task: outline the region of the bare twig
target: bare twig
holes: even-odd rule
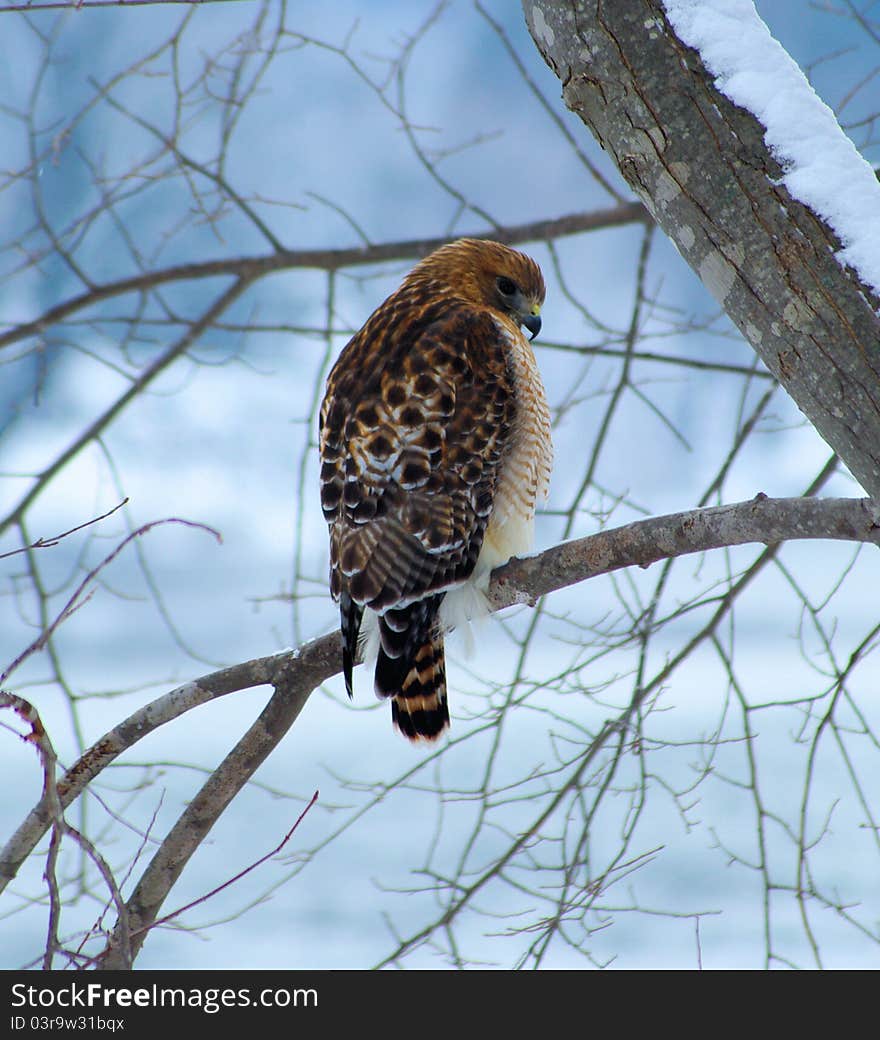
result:
[[[153,289],[170,283],[233,275],[247,284],[269,274],[292,269],[313,269],[327,271],[423,257],[447,241],[447,236],[396,241],[343,249],[283,250],[255,257],[234,257],[211,261],[185,263],[145,272],[110,283],[95,285],[82,293],[50,308],[37,318],[17,325],[0,334],[0,349],[38,333],[77,312],[105,300],[129,293]],[[649,222],[650,218],[641,202],[631,202],[606,209],[493,229],[491,233],[474,232],[473,237],[489,237],[508,244],[549,239],[633,223]]]
[[[177,518],[169,518],[144,524],[121,541],[118,546],[96,566],[90,570],[52,622],[12,662],[0,675],[0,683],[6,682],[11,674],[28,658],[43,648],[59,626],[86,602],[90,595],[85,592],[96,576],[118,556],[129,543],[157,527],[170,524],[178,524],[206,531],[222,542],[219,532],[204,524]]]
[[[106,519],[128,503],[129,499],[127,497],[115,506],[101,515],[71,528],[58,535],[48,538],[40,537],[28,545],[5,553],[0,553],[0,560],[31,550],[56,546],[59,542],[70,535]]]
[[[153,922],[152,927],[158,927],[200,905],[234,884],[282,851],[293,835],[306,815],[318,800],[319,793],[317,789],[292,826],[278,844],[270,851],[224,882],[205,894]]]

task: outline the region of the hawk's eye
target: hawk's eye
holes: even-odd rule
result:
[[[500,293],[504,296],[512,296],[516,294],[517,290],[516,284],[508,278],[504,277],[499,277],[497,280],[497,286]]]

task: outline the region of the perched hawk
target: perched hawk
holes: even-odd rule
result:
[[[531,548],[536,499],[547,494],[552,458],[549,412],[534,355],[519,326],[538,334],[545,287],[540,269],[530,257],[495,242],[464,239],[442,247],[420,262],[344,348],[329,376],[320,417],[321,500],[330,535],[330,590],[340,605],[346,691],[352,696],[352,671],[365,607],[375,614],[378,625],[375,694],[392,699],[392,722],[410,740],[435,740],[448,725],[443,634],[449,624],[444,597],[468,582],[487,582],[491,569]]]

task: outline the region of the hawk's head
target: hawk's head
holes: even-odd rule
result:
[[[540,311],[545,297],[544,279],[537,263],[525,254],[494,241],[469,239],[460,239],[437,250],[419,263],[405,280],[414,285],[433,283],[434,291],[446,292],[475,304],[486,307],[513,321],[517,327],[524,324],[533,338],[541,329]]]

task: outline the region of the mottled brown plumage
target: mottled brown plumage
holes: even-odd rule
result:
[[[443,247],[421,261],[343,349],[328,378],[320,419],[321,499],[330,534],[330,593],[340,603],[344,674],[350,697],[357,641],[365,608],[377,614],[379,643],[375,674],[376,695],[392,698],[392,721],[410,739],[435,739],[448,724],[441,604],[449,591],[486,573],[515,553],[529,551],[536,498],[547,491],[552,455],[548,412],[534,355],[519,326],[538,332],[545,289],[540,269],[529,257],[497,243],[464,239]]]

